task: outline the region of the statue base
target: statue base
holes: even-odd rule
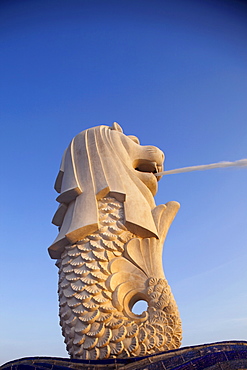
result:
[[[247,341],[227,341],[181,348],[180,349],[163,352],[148,356],[131,358],[100,360],[79,360],[63,358],[49,357],[28,357],[11,361],[1,366],[1,370],[40,370],[49,369],[58,370],[77,369],[96,370],[107,369],[112,370],[116,369],[121,370],[193,370],[238,370],[242,369],[247,370]]]

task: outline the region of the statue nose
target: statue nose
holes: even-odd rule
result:
[[[153,162],[156,162],[158,166],[162,166],[165,159],[165,155],[164,154],[159,148],[153,146],[149,146],[147,147],[146,148],[146,154],[149,160]]]

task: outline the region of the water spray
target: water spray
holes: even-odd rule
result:
[[[247,165],[247,159],[242,159],[240,160],[234,161],[232,162],[226,161],[205,165],[200,165],[185,167],[177,169],[171,170],[155,173],[155,176],[161,176],[165,175],[182,173],[196,171],[202,171],[217,168],[236,167],[246,167]]]

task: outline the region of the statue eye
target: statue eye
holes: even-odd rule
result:
[[[136,143],[140,145],[140,141],[139,140],[136,136],[132,135],[128,135],[129,138]]]

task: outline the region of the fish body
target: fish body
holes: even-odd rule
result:
[[[57,263],[59,270],[59,307],[60,322],[68,352],[72,358],[93,360],[114,357],[129,357],[149,355],[156,352],[174,349],[180,346],[182,336],[181,323],[177,307],[169,286],[163,272],[162,263],[162,241],[154,237],[148,238],[141,238],[129,231],[124,224],[124,212],[123,203],[110,196],[98,200],[99,229],[76,243],[67,245]],[[135,302],[140,300],[146,300],[148,307],[140,316],[133,313],[132,308]],[[166,217],[161,215],[170,208],[166,206],[157,206],[156,219],[161,222]]]

